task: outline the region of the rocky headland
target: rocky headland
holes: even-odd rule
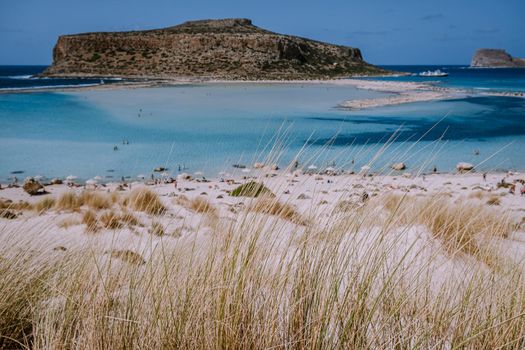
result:
[[[358,48],[330,44],[289,35],[278,34],[253,25],[250,19],[194,20],[169,28],[140,31],[86,33],[82,34],[60,36],[53,50],[53,64],[41,75],[49,77],[113,77],[171,79],[190,78],[203,79],[254,80],[331,79],[352,76],[386,74],[385,70],[369,64],[363,60],[361,52]]]
[[[474,55],[471,61],[471,67],[478,68],[525,68],[525,59],[513,57],[504,50],[502,49],[478,49]]]

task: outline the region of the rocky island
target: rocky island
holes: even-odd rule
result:
[[[504,50],[502,49],[478,49],[474,55],[471,62],[471,67],[476,68],[525,68],[525,59],[513,57]]]
[[[41,75],[49,77],[114,77],[168,79],[186,78],[238,80],[256,80],[329,79],[352,76],[385,74],[386,71],[365,62],[359,49],[351,47],[330,44],[289,35],[278,34],[253,25],[250,19],[193,20],[176,26],[161,29],[123,32],[102,32],[60,36],[53,50],[53,64]]]

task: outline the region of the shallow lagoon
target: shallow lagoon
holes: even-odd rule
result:
[[[279,157],[280,166],[286,165],[303,148],[299,160],[304,164],[312,163],[320,167],[335,162],[338,167],[355,170],[374,159],[372,166],[379,170],[393,161],[405,161],[409,167],[428,171],[435,166],[441,171],[452,171],[458,161],[468,161],[479,165],[480,170],[525,169],[525,99],[497,97],[479,97],[456,100],[418,103],[359,111],[338,110],[337,104],[346,99],[379,96],[379,92],[366,91],[344,86],[303,84],[230,84],[226,85],[191,85],[161,88],[56,93],[0,94],[0,181],[7,181],[13,171],[24,170],[19,178],[38,174],[50,177],[73,174],[85,179],[99,174],[107,179],[148,174],[158,165],[167,166],[174,175],[181,165],[188,172],[203,171],[207,176],[214,177],[221,171],[233,172],[233,163],[251,164],[267,155],[276,138],[284,144],[285,151]],[[374,155],[397,130],[395,141],[375,160]],[[129,145],[123,145],[122,140],[129,140]]]

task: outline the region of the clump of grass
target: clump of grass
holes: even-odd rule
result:
[[[296,210],[293,206],[287,203],[282,203],[278,200],[274,198],[262,197],[254,201],[246,208],[250,211],[252,211],[266,214],[276,216],[300,225],[305,225],[306,221]]]
[[[113,250],[109,252],[109,253],[112,258],[116,258],[133,265],[142,265],[146,263],[145,259],[139,254],[130,250]]]
[[[154,221],[151,226],[149,230],[149,233],[154,235],[157,236],[163,236],[165,235],[165,231],[164,227],[160,222]]]
[[[33,209],[38,213],[42,213],[53,208],[55,205],[55,199],[52,197],[47,196],[33,205]]]
[[[199,213],[204,214],[208,214],[212,216],[218,216],[218,210],[206,197],[202,196],[198,196],[194,198],[190,199],[182,194],[176,198],[175,203],[180,205],[189,210]]]
[[[142,226],[141,222],[130,212],[128,211],[124,211],[120,216],[120,220],[124,225],[131,226]]]
[[[452,204],[448,201],[444,199],[428,200],[422,202],[418,217],[420,222],[425,224],[433,235],[441,240],[446,248],[453,252],[460,251],[471,254],[479,253],[479,249],[475,239],[477,235],[484,233],[494,237],[507,237],[513,229],[514,226],[509,218],[500,213],[488,210],[478,205],[468,204]]]
[[[230,195],[234,197],[258,197],[260,196],[275,197],[275,194],[262,183],[259,183],[254,181],[250,181],[246,183],[239,186],[231,191]]]
[[[117,213],[112,210],[107,210],[100,215],[99,221],[103,227],[109,229],[113,230],[122,228],[124,226],[120,219],[120,217]]]
[[[82,218],[82,223],[86,225],[86,231],[89,232],[96,232],[99,230],[99,226],[96,214],[91,210],[88,210],[83,213]]]
[[[485,195],[485,193],[483,191],[479,190],[471,193],[470,193],[468,197],[471,198],[473,198],[481,200]]]
[[[80,208],[82,204],[79,200],[79,199],[75,193],[71,191],[69,191],[62,193],[57,199],[55,205],[55,210],[74,211],[78,211]]]
[[[202,196],[197,196],[190,201],[190,208],[196,212],[201,213],[205,213],[213,215],[217,215],[217,208],[211,204],[209,200],[206,198]]]
[[[498,196],[492,196],[487,200],[486,204],[490,206],[494,206],[495,205],[497,206],[501,204],[501,198]]]
[[[151,215],[159,215],[165,213],[166,209],[156,193],[146,188],[137,188],[130,192],[125,203],[135,210],[140,211],[147,213]]]
[[[107,194],[91,191],[83,191],[78,197],[79,202],[83,205],[85,205],[91,208],[96,210],[103,209],[109,209],[113,203],[111,199]]]

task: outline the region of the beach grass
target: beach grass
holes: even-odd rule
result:
[[[50,240],[43,234],[53,228],[36,226],[28,233],[21,228],[2,229],[0,255],[0,347],[45,349],[80,348],[102,349],[115,348],[215,348],[219,349],[316,348],[358,349],[411,348],[523,348],[525,341],[525,289],[522,263],[502,259],[497,268],[480,258],[480,235],[491,238],[507,237],[513,229],[510,218],[496,208],[471,204],[456,204],[443,195],[419,199],[408,196],[383,195],[344,210],[334,208],[326,218],[326,211],[309,211],[311,218],[306,226],[303,216],[291,205],[272,197],[256,198],[228,222],[216,225],[212,235],[198,233],[209,225],[206,218],[211,211],[220,222],[219,209],[201,196],[179,201],[195,215],[202,215],[195,233],[174,242],[164,238],[166,230],[158,215],[170,211],[152,190],[135,189],[123,202],[131,211],[120,213],[117,208],[106,208],[112,194],[79,196],[66,192],[57,199],[52,210],[50,202],[43,206],[49,211],[82,211],[81,221],[87,230],[106,235],[139,223],[132,211],[144,213],[151,218],[150,236],[143,237],[144,244],[126,249],[91,242],[60,250],[41,246]],[[160,237],[155,249],[150,247],[152,236]]]

